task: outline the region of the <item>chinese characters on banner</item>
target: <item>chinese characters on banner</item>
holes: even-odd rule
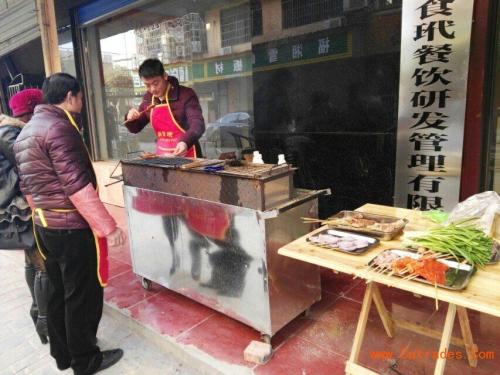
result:
[[[473,0],[404,0],[402,13],[401,64],[399,96],[398,136],[395,196],[395,205],[419,210],[439,209],[450,210],[458,203],[459,194],[468,69]]]

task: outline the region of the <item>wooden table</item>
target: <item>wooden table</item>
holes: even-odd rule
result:
[[[384,326],[385,330],[389,337],[393,337],[395,326],[406,329],[435,338],[441,338],[439,353],[447,350],[451,341],[455,345],[464,347],[468,356],[469,364],[473,367],[477,366],[477,360],[474,355],[477,350],[477,346],[473,342],[467,313],[467,309],[471,309],[495,316],[500,318],[500,264],[490,265],[476,272],[466,289],[462,291],[451,291],[413,281],[404,280],[397,277],[380,274],[369,270],[367,263],[383,250],[393,248],[402,248],[399,238],[389,241],[381,241],[379,245],[361,255],[352,255],[322,248],[311,244],[306,241],[308,234],[279,249],[278,253],[285,256],[331,269],[336,272],[346,273],[366,280],[367,285],[358,322],[350,357],[346,365],[346,373],[355,375],[376,373],[359,365],[358,360],[370,309],[373,301]],[[384,305],[379,289],[378,283],[404,290],[420,296],[424,296],[448,303],[448,309],[442,332],[427,328],[415,323],[393,318]],[[367,204],[358,209],[358,211],[404,218],[409,220],[405,230],[421,230],[434,225],[420,213],[422,212],[379,205]],[[453,326],[457,312],[461,328],[462,338],[456,338],[452,337]],[[434,375],[443,374],[447,358],[439,358],[436,362]],[[312,233],[320,232],[324,228],[320,228]]]

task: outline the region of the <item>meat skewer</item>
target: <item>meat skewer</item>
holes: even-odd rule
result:
[[[391,259],[389,256],[382,254],[374,259],[374,264],[378,266],[373,270],[384,272],[389,271],[388,275],[391,276],[395,274],[402,276],[404,279],[417,277],[421,277],[433,283],[444,285],[446,282],[446,273],[449,267],[448,265],[440,261],[431,254],[427,254],[418,258],[414,258],[406,256],[399,256],[395,259]]]
[[[156,104],[149,104],[147,108],[140,112],[139,111],[139,116],[142,116],[143,114],[148,112],[156,106]],[[135,120],[127,120],[123,122],[122,125],[124,125]]]
[[[303,221],[306,223],[320,223],[324,225],[330,225],[360,229],[369,230],[386,233],[394,232],[404,227],[405,221],[401,219],[391,222],[379,222],[374,219],[367,218],[361,213],[355,213],[348,216],[340,217],[335,217],[328,219],[321,219],[302,217]]]

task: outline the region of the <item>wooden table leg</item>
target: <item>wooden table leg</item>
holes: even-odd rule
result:
[[[367,322],[372,301],[374,284],[373,282],[369,282],[367,286],[364,296],[360,315],[358,321],[353,343],[351,351],[349,360],[346,367],[348,368],[349,362],[355,364],[358,362],[360,352],[365,332]]]
[[[469,364],[472,367],[477,367],[477,359],[475,354],[477,351],[477,345],[474,344],[467,312],[466,308],[457,305],[457,309],[461,331],[464,342]]]
[[[387,334],[390,338],[394,338],[394,326],[393,321],[382,299],[378,285],[374,284],[373,287],[373,300],[383,324]]]
[[[443,359],[440,354],[447,351],[450,343],[457,308],[456,305],[450,303],[448,307],[446,318],[444,324],[443,332],[438,352],[439,358],[437,359],[435,368],[434,375],[443,375],[446,363],[446,355]]]

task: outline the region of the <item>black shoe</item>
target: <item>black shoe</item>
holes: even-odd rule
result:
[[[48,343],[48,332],[47,321],[46,317],[40,316],[39,314],[36,325],[36,330],[39,337],[43,345]]]
[[[61,371],[63,371],[69,368],[70,368],[70,362],[58,361],[56,358],[56,362],[57,368]]]
[[[112,349],[114,350],[110,350],[102,351],[102,361],[100,365],[92,374],[94,374],[98,372],[106,369],[112,366],[118,362],[122,357],[124,353],[122,349]]]
[[[38,335],[42,344],[44,345],[48,343],[49,342],[48,340],[48,336],[47,336],[43,334],[38,333]]]

